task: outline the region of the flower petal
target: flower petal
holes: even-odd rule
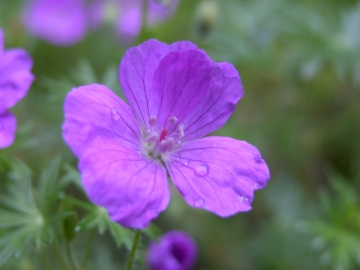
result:
[[[89,197],[94,203],[104,207],[108,210],[110,217],[115,221],[126,227],[139,228],[144,228],[148,226],[150,221],[154,218],[167,207],[170,195],[167,180],[165,168],[160,164],[145,158],[142,154],[128,149],[119,144],[111,138],[100,136],[91,142],[83,156],[80,160],[79,168],[81,172],[82,182]]]
[[[16,119],[14,115],[8,112],[6,112],[0,115],[0,148],[5,148],[11,145],[13,142],[15,138],[16,124]]]
[[[86,151],[91,142],[98,137],[111,138],[114,142],[130,149],[140,149],[140,131],[136,122],[128,105],[104,85],[93,84],[73,89],[67,96],[64,105],[65,117],[65,121],[63,125],[63,137],[77,156],[81,157],[83,152]]]
[[[240,78],[235,68],[230,63],[214,63],[212,73],[212,77],[209,90],[205,98],[200,103],[198,107],[183,121],[185,133],[184,140],[190,140],[202,137],[216,130],[224,125],[234,110],[236,104],[243,95],[243,90]]]
[[[32,60],[29,54],[25,51],[21,49],[7,49],[0,57],[0,101],[1,99],[0,108],[0,113],[3,112],[13,106],[21,99],[26,95],[34,78],[33,74],[31,72],[32,64]]]
[[[208,137],[196,141],[190,142],[185,145],[178,151],[172,154],[172,160],[166,165],[172,179],[175,184],[187,203],[194,207],[202,208],[215,213],[220,216],[225,217],[241,211],[247,211],[251,209],[251,205],[254,190],[264,187],[270,176],[268,168],[265,162],[256,148],[246,142],[224,137]]]
[[[209,89],[212,72],[212,62],[204,52],[200,50],[189,50],[181,52],[172,52],[167,54],[161,61],[155,73],[153,81],[154,95],[158,98],[157,103],[157,116],[159,125],[163,127],[169,118],[175,116],[180,122],[192,112],[206,96]]]
[[[126,52],[121,62],[119,72],[119,77],[122,88],[130,106],[135,114],[136,118],[144,130],[150,126],[148,122],[151,116],[158,112],[158,97],[154,94],[153,87],[153,78],[160,62],[168,53],[173,51],[178,52],[192,50],[198,48],[193,43],[185,41],[174,43],[170,45],[154,40],[150,40],[136,47],[133,47]]]
[[[28,2],[28,3],[24,10],[23,21],[24,24],[31,33],[53,44],[61,46],[68,46],[78,42],[85,36],[88,25],[88,17],[83,0],[33,0]]]

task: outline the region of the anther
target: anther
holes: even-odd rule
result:
[[[151,116],[149,120],[149,122],[150,126],[154,127],[157,123],[157,119],[156,116]]]
[[[172,125],[176,123],[178,119],[176,118],[178,117],[173,116],[169,118],[168,117],[168,121],[170,125]]]

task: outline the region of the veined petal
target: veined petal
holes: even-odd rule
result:
[[[128,105],[105,86],[96,84],[92,84],[73,89],[67,96],[64,105],[65,117],[65,121],[63,125],[63,137],[77,156],[81,157],[93,140],[99,137],[110,139],[126,148],[140,150],[141,141],[140,139],[141,135],[139,127],[134,118]]]
[[[270,177],[268,168],[265,162],[256,148],[246,142],[224,137],[209,137],[187,143],[178,151],[172,154],[171,160],[166,165],[172,179],[174,183],[188,204],[194,207],[202,208],[215,213],[220,216],[225,217],[241,211],[247,211],[251,209],[251,203],[253,199],[253,193],[255,189],[263,188]]]
[[[126,227],[139,228],[144,228],[148,226],[150,221],[158,216],[158,214],[166,208],[168,204],[170,196],[165,168],[160,164],[145,158],[139,153],[124,147],[113,140],[105,137],[97,137],[90,144],[80,160],[79,168],[81,172],[82,182],[89,197],[94,203],[106,208],[111,218],[115,221]]]
[[[204,52],[200,50],[188,50],[180,52],[171,52],[162,59],[154,75],[153,84],[154,91],[153,95],[158,98],[157,103],[157,114],[158,122],[160,126],[164,125],[170,117],[175,116],[180,122],[190,114],[198,107],[208,93],[212,74],[212,62]]]
[[[153,88],[153,77],[162,59],[170,52],[178,52],[192,50],[198,48],[193,43],[184,41],[175,43],[170,45],[154,40],[150,40],[136,47],[133,47],[126,52],[121,62],[119,72],[119,77],[122,88],[131,108],[132,108],[136,118],[141,124],[142,128],[145,129],[149,127],[149,121],[150,117],[155,115],[158,111],[158,101],[159,97],[155,95]]]
[[[88,17],[86,8],[83,0],[30,0],[27,4],[24,10],[23,21],[24,26],[33,34],[51,43],[62,46],[69,46],[81,40],[86,34],[88,26]]]
[[[8,112],[4,112],[6,113],[0,114],[0,148],[5,148],[11,145],[13,142],[15,138],[16,124],[16,119],[14,115]]]
[[[235,109],[236,104],[243,95],[243,88],[238,73],[232,65],[228,63],[214,63],[212,73],[210,88],[205,97],[199,103],[199,105],[183,122],[185,128],[184,133],[185,135],[184,140],[190,140],[202,137],[216,130],[225,124],[232,113]]]
[[[20,49],[9,49],[4,51],[2,55],[0,53],[0,113],[15,105],[16,103],[26,95],[34,78],[33,74],[31,72],[32,64],[32,60],[28,53],[24,50]]]

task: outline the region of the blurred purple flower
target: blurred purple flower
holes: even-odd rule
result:
[[[23,22],[25,26],[32,34],[41,38],[53,44],[61,46],[66,46],[74,44],[82,40],[86,34],[89,23],[89,16],[87,8],[83,0],[29,0],[25,8],[23,16]]]
[[[83,0],[29,0],[24,10],[23,17],[23,23],[30,33],[51,43],[60,46],[67,46],[75,44],[84,38],[89,28],[96,28],[106,16],[106,3],[115,3],[117,11],[116,26],[117,32],[121,40],[127,43],[131,42],[141,31],[142,21],[143,0],[93,0],[87,3]],[[170,0],[165,1],[155,0],[150,0],[148,10],[148,25],[151,26],[158,22],[168,19],[174,12],[178,4],[179,0]]]
[[[116,27],[119,38],[123,41],[128,43],[132,41],[137,37],[141,30],[142,24],[143,14],[142,16],[144,0],[117,0],[118,2],[119,14]],[[178,6],[179,0],[168,0],[164,1],[158,0],[149,0],[147,10],[148,11],[147,18],[147,26],[151,27],[157,23],[164,21],[170,18],[173,14]]]
[[[158,243],[155,242],[151,243],[147,253],[147,263],[152,270],[188,270],[194,265],[196,257],[196,247],[195,243],[191,237],[187,233],[179,231],[172,231],[163,235]]]
[[[269,170],[257,149],[246,142],[226,137],[213,136],[201,138],[219,128],[228,120],[243,92],[241,83],[238,73],[230,63],[215,63],[192,43],[184,41],[169,45],[155,40],[150,40],[127,51],[120,65],[119,77],[122,88],[130,106],[112,92],[106,86],[94,84],[73,89],[67,96],[64,104],[65,120],[63,127],[63,137],[80,161],[79,166],[83,184],[88,195],[93,202],[106,208],[113,220],[125,226],[137,228],[144,228],[167,207],[170,195],[167,178],[168,174],[188,204],[194,207],[203,208],[223,217],[250,210],[254,190],[264,187],[269,177]]]
[[[3,32],[0,28],[0,148],[4,148],[10,146],[14,140],[16,128],[16,121],[15,116],[8,112],[7,110],[12,107],[21,99],[26,95],[29,88],[34,79],[34,77],[30,71],[32,67],[32,60],[28,53],[22,49],[4,49],[4,37]]]

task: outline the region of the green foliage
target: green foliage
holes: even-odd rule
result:
[[[70,201],[87,211],[87,213],[80,221],[75,229],[76,231],[80,231],[89,230],[96,228],[99,234],[104,234],[108,230],[112,236],[116,243],[119,248],[123,245],[129,248],[132,244],[133,232],[130,230],[125,228],[114,222],[110,219],[106,210],[102,207],[97,206],[89,204],[84,204],[84,202],[78,201],[73,198],[66,198]]]
[[[350,270],[360,268],[360,218],[359,214],[360,114],[360,4],[353,0],[310,1],[274,0],[181,0],[175,16],[168,21],[142,32],[134,45],[150,38],[156,38],[169,43],[180,40],[192,40],[218,62],[228,61],[235,65],[241,76],[245,94],[228,123],[215,134],[248,141],[257,146],[269,165],[272,177],[265,189],[256,191],[252,211],[223,220],[205,211],[190,208],[171,186],[171,205],[155,222],[161,229],[153,224],[141,234],[144,245],[139,249],[144,251],[149,239],[157,238],[164,230],[177,229],[187,230],[195,239],[199,248],[198,264],[194,269],[269,269]],[[89,202],[82,187],[75,157],[62,140],[63,102],[66,95],[72,88],[91,83],[105,84],[123,98],[117,76],[119,63],[127,48],[118,42],[112,23],[95,30],[77,45],[60,48],[39,40],[27,33],[19,20],[25,0],[0,1],[0,25],[5,33],[6,47],[23,47],[33,56],[36,79],[28,95],[11,110],[17,117],[18,125],[15,143],[11,147],[0,150],[0,266],[5,269],[71,269],[71,261],[84,269],[116,269],[123,265],[133,238],[133,231],[122,227],[111,220],[104,209]],[[144,255],[141,251],[137,255],[140,262]]]
[[[320,204],[323,216],[322,219],[316,219],[309,223],[309,230],[317,235],[314,241],[314,245],[321,253],[321,260],[324,265],[331,265],[333,269],[339,270],[344,269],[358,269],[360,266],[360,202],[359,197],[352,185],[346,183],[346,179],[337,174],[330,174],[329,179],[332,189],[331,191],[321,190],[320,195]]]
[[[23,251],[25,249],[32,245],[39,246],[39,240],[50,244],[53,240],[54,232],[52,227],[53,223],[71,214],[65,211],[53,213],[53,211],[58,199],[58,193],[65,188],[68,183],[61,180],[57,182],[60,159],[55,159],[50,165],[48,169],[43,171],[35,187],[32,186],[30,170],[27,166],[17,159],[12,165],[12,172],[9,178],[9,183],[7,187],[7,193],[2,195],[0,198],[1,207],[0,212],[1,217],[0,222],[0,265],[2,265],[12,256],[19,257]]]

